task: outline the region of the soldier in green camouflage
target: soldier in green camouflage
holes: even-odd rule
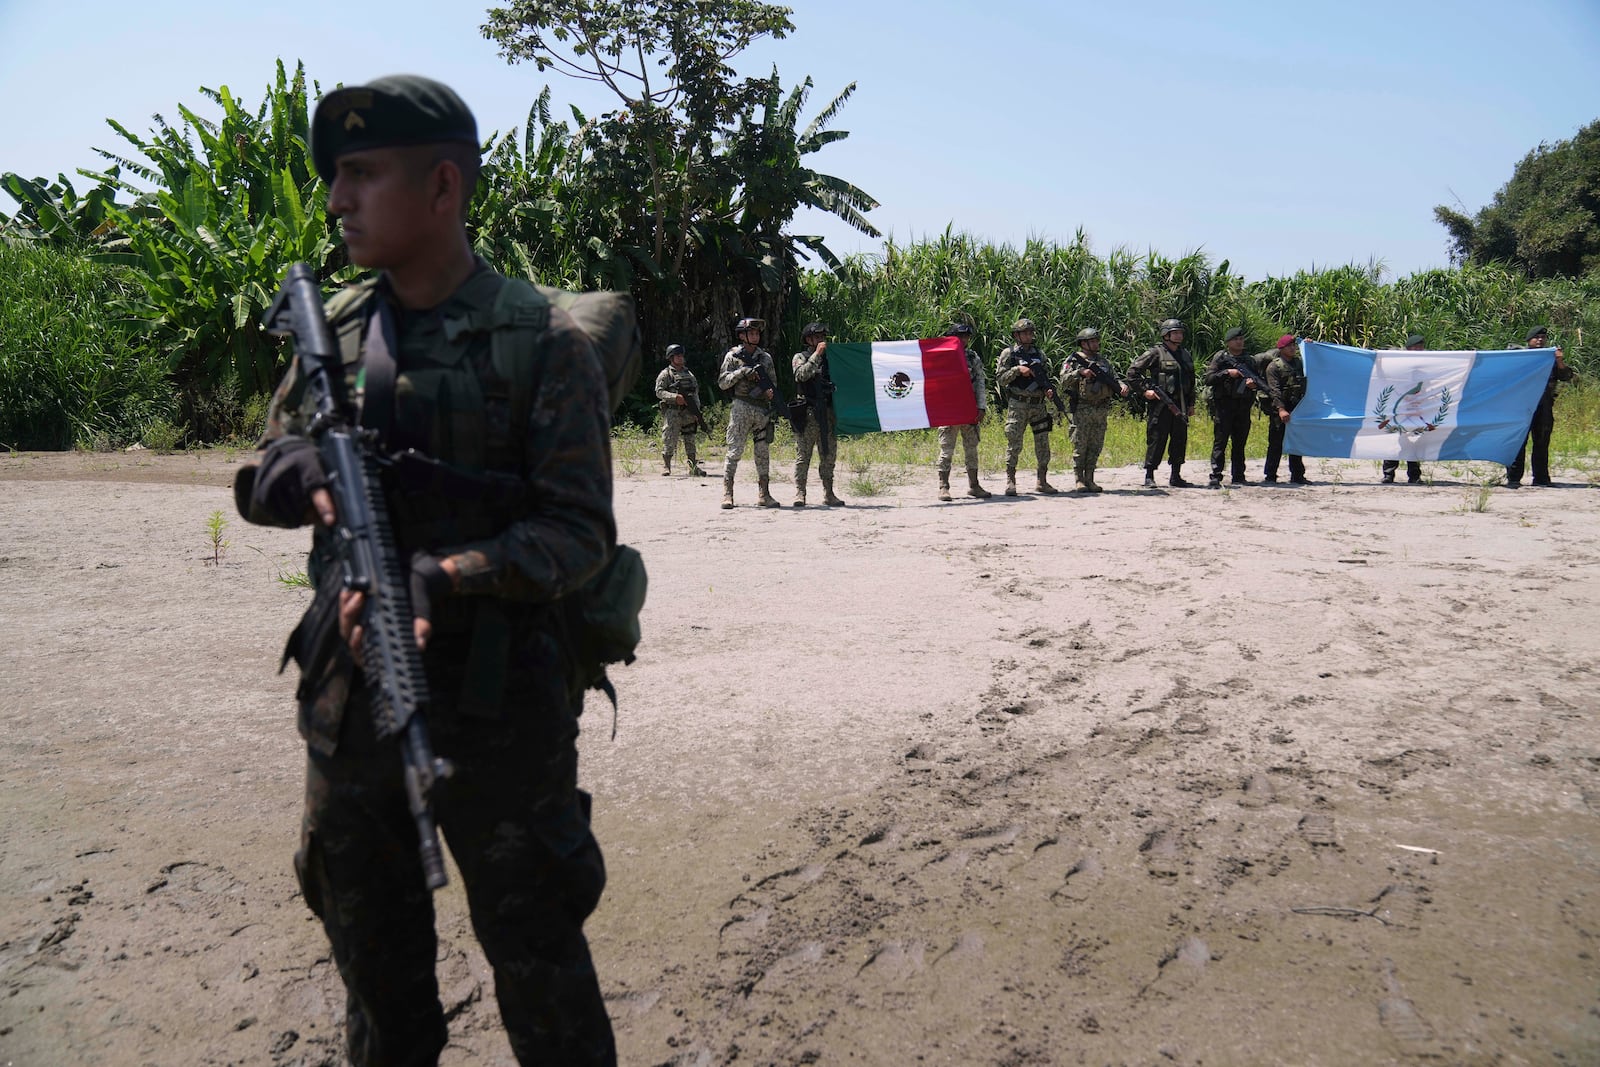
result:
[[[828,332],[826,325],[820,322],[811,322],[802,329],[802,341],[806,349],[793,355],[792,364],[794,379],[805,405],[804,422],[796,437],[796,458],[794,472],[795,496],[793,507],[806,507],[806,479],[813,450],[818,454],[819,475],[824,489],[824,503],[831,507],[844,505],[844,501],[835,495],[833,484],[837,446],[836,419],[833,403],[834,386],[830,376],[826,352]]]
[[[1058,491],[1048,482],[1047,475],[1051,454],[1050,433],[1054,425],[1046,403],[1056,395],[1044,357],[1034,343],[1036,332],[1031,320],[1023,317],[1014,323],[1012,329],[1013,344],[1002,352],[997,361],[997,382],[1007,397],[1005,428],[1007,443],[1005,496],[1017,496],[1016,469],[1022,450],[1024,429],[1032,430],[1037,470],[1036,491],[1043,495],[1055,495]]]
[[[1553,486],[1549,468],[1549,447],[1554,425],[1554,405],[1559,389],[1559,383],[1572,380],[1577,374],[1565,361],[1563,349],[1557,345],[1554,350],[1554,362],[1544,391],[1532,417],[1529,432],[1512,463],[1506,469],[1505,484],[1509,489],[1518,487],[1525,469],[1529,441],[1532,445],[1532,486]],[[1525,342],[1528,348],[1542,348],[1549,346],[1549,329],[1544,326],[1537,326],[1526,333]]]
[[[1170,464],[1169,486],[1189,488],[1192,484],[1181,477],[1181,468],[1186,456],[1188,420],[1193,416],[1195,399],[1195,374],[1192,354],[1183,346],[1185,325],[1178,319],[1166,319],[1158,327],[1160,342],[1131,362],[1127,377],[1142,394],[1146,402],[1146,445],[1144,488],[1155,488],[1154,474],[1165,451]],[[1159,396],[1157,388],[1165,392],[1173,406]]]
[[[939,481],[938,499],[948,503],[951,499],[949,479],[957,436],[962,442],[969,485],[966,496],[981,499],[992,496],[978,481],[980,425],[987,411],[988,395],[985,371],[973,340],[973,327],[964,323],[953,326],[949,335],[962,339],[967,359],[969,375],[974,391],[978,414],[976,421],[967,425],[938,427],[938,438],[940,449],[938,461]]]
[[[1070,438],[1073,446],[1073,462],[1077,487],[1085,492],[1098,493],[1104,491],[1095,481],[1094,475],[1103,446],[1110,409],[1115,400],[1130,394],[1127,384],[1118,379],[1108,359],[1101,354],[1101,334],[1097,328],[1083,328],[1076,336],[1077,352],[1064,361],[1061,373],[1062,387],[1068,398]]]
[[[520,1063],[615,1064],[613,1036],[582,926],[606,884],[604,863],[590,827],[590,799],[577,788],[577,735],[584,683],[575,668],[563,598],[597,572],[615,547],[607,382],[591,341],[560,308],[521,306],[528,315],[499,316],[506,280],[475,256],[463,222],[479,170],[479,143],[472,113],[449,87],[412,75],[333,90],[319,102],[311,125],[312,155],[352,263],[381,272],[331,298],[326,311],[363,424],[382,429],[385,449],[419,451],[489,490],[463,499],[400,479],[384,486],[397,546],[412,559],[413,583],[429,591],[413,624],[431,699],[423,711],[436,753],[456,767],[433,791],[435,816],[461,873],[474,928],[494,974],[494,989],[512,1050]],[[379,737],[359,659],[362,596],[346,590],[325,671],[299,683],[299,728],[309,747],[302,839],[294,864],[305,901],[324,926],[346,994],[346,1051],[356,1065],[435,1063],[449,1036],[437,986],[433,900],[424,880],[397,736]],[[292,371],[273,393],[259,470],[235,489],[250,520],[285,527],[318,521],[308,568],[314,581],[337,580],[333,503],[315,445],[305,436],[311,411],[304,380]],[[493,353],[502,330],[517,338],[519,369],[510,380]]]
[[[665,350],[669,365],[658,374],[654,388],[661,410],[662,430],[662,476],[671,476],[671,463],[681,437],[685,457],[692,475],[703,477],[707,474],[699,465],[696,452],[696,439],[701,426],[701,421],[697,379],[686,367],[686,355],[683,346],[673,343]]]
[[[1275,352],[1262,354],[1271,356],[1263,376],[1268,386],[1274,411],[1269,423],[1268,440],[1263,481],[1269,484],[1278,483],[1278,473],[1287,426],[1297,405],[1305,397],[1307,381],[1297,340],[1293,335],[1285,334],[1279,338]],[[1291,484],[1309,484],[1302,456],[1290,454],[1288,458]]]
[[[734,507],[733,491],[735,475],[747,441],[752,440],[759,487],[758,505],[762,507],[779,507],[778,502],[770,495],[769,482],[770,445],[775,432],[776,377],[772,356],[760,347],[764,320],[745,317],[737,323],[735,333],[741,343],[730,349],[723,358],[718,379],[718,387],[732,396],[726,440],[727,446],[724,474],[724,497],[721,505],[725,510]]]

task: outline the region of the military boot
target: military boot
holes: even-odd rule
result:
[[[1006,483],[1004,494],[1009,497],[1014,497],[1018,495],[1016,484],[1016,472],[1014,466],[1008,466],[1006,470]]]
[[[721,506],[724,509],[730,509],[734,507],[734,498],[733,494],[734,476],[731,474],[726,474],[724,478],[724,494]]]
[[[671,476],[671,465],[672,453],[664,453],[662,456],[662,463],[661,476]]]
[[[795,498],[793,502],[793,507],[798,508],[802,508],[807,506],[807,502],[806,485],[804,481],[797,481],[795,491]]]
[[[696,457],[688,456],[689,470],[690,474],[697,477],[708,477],[707,473],[700,465]]]
[[[1081,480],[1085,492],[1096,493],[1103,492],[1102,487],[1098,486],[1094,479],[1094,468],[1088,464],[1084,464]]]
[[[1143,483],[1143,487],[1148,488],[1155,488],[1156,484],[1154,476],[1154,469],[1146,467]]]
[[[1171,469],[1169,479],[1169,485],[1173,487],[1192,487],[1194,483],[1188,481],[1182,477],[1180,466],[1174,465]]]
[[[771,495],[769,489],[769,478],[765,476],[758,476],[758,506],[766,508],[775,508],[781,506]]]
[[[1047,478],[1048,470],[1048,464],[1040,465],[1037,469],[1036,492],[1042,495],[1056,495],[1059,491],[1049,483]]]
[[[949,481],[949,471],[941,469],[939,472],[939,484],[938,499],[942,502],[948,502],[952,500]]]
[[[972,498],[983,499],[991,497],[991,493],[979,484],[977,468],[973,467],[967,470],[969,485],[967,495]]]
[[[827,507],[845,506],[845,501],[835,495],[831,476],[824,476],[822,479],[824,490],[824,502]]]

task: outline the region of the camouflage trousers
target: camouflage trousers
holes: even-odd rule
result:
[[[1091,479],[1102,451],[1107,428],[1109,405],[1081,403],[1071,413],[1069,421],[1069,435],[1073,448],[1073,464],[1076,475],[1082,481],[1087,474]]]
[[[796,460],[794,470],[794,484],[799,489],[804,489],[813,452],[817,453],[819,474],[825,486],[831,486],[834,474],[837,451],[836,433],[831,432],[824,441],[815,413],[808,411],[804,431],[796,437]],[[827,414],[830,431],[834,430],[836,418],[830,407]]]
[[[577,789],[576,716],[570,709],[515,707],[498,720],[460,721],[453,729],[432,731],[437,754],[454,762],[455,774],[436,788],[434,815],[462,875],[474,931],[491,966],[501,1017],[518,1063],[615,1064],[614,1038],[581,924],[596,907],[605,883],[604,860],[589,827],[589,797]],[[448,1037],[438,994],[433,900],[420,869],[415,825],[408,810],[397,739],[376,739],[363,691],[358,685],[343,719],[338,747],[333,754],[309,753],[302,843],[294,864],[306,902],[322,923],[347,992],[346,1041],[350,1061],[357,1065],[434,1065]]]
[[[743,455],[747,439],[753,438],[753,453],[758,476],[765,481],[769,476],[770,444],[774,417],[764,408],[740,399],[736,399],[732,402],[726,438],[725,478],[732,478]]]
[[[691,464],[697,462],[696,436],[698,432],[698,420],[683,408],[675,405],[671,408],[662,409],[662,443],[661,450],[663,459],[669,461],[675,454],[681,438],[685,457]],[[684,426],[692,426],[696,428],[685,433]]]
[[[980,435],[979,426],[975,423],[956,426],[942,426],[938,428],[939,453],[938,466],[940,473],[947,475],[951,469],[957,437],[959,436],[963,447],[966,469],[977,470],[979,463],[979,443]]]
[[[1004,426],[1007,443],[1006,456],[1007,471],[1015,471],[1022,452],[1024,431],[1033,427],[1033,440],[1037,467],[1047,468],[1051,459],[1050,430],[1053,424],[1044,401],[1026,401],[1012,397],[1008,402]]]

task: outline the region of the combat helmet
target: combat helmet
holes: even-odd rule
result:
[[[829,335],[829,329],[825,323],[818,321],[814,321],[805,325],[801,332],[802,341],[809,337],[816,336],[821,336],[825,338]]]
[[[1027,331],[1036,331],[1036,328],[1029,318],[1023,317],[1015,321],[1011,328],[1011,333],[1013,337],[1022,332]]]
[[[1090,327],[1086,327],[1078,332],[1074,340],[1080,344],[1092,339],[1098,339],[1102,336],[1098,329]]]
[[[1158,331],[1158,335],[1164,340],[1172,331],[1182,331],[1186,329],[1185,325],[1180,319],[1174,318],[1169,318],[1164,320],[1159,324]]]
[[[686,355],[684,347],[680,344],[671,344],[666,348],[663,359],[669,363],[674,356],[682,355]]]
[[[765,320],[759,318],[749,317],[739,319],[735,327],[735,335],[750,330],[764,331],[766,327]]]

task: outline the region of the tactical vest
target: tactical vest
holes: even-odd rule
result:
[[[668,366],[658,376],[656,387],[658,403],[663,409],[672,410],[680,408],[675,398],[680,395],[692,396],[697,394],[697,382],[693,374],[685,368],[681,370]],[[671,393],[674,399],[662,399],[658,394],[663,391]]]
[[[525,463],[526,429],[534,404],[535,351],[551,320],[552,293],[580,327],[591,321],[602,331],[594,340],[614,409],[637,373],[640,357],[630,298],[621,294],[565,294],[504,277],[491,305],[439,318],[441,342],[422,350],[402,344],[397,360],[390,451],[412,448],[444,463],[439,468],[416,470],[385,484],[397,541],[406,555],[418,548],[430,552],[496,535],[520,514],[526,502],[518,483]],[[467,687],[460,700],[467,714],[497,705],[507,664],[510,615],[546,614],[547,623],[565,632],[581,685],[606,691],[615,708],[616,696],[605,671],[606,663],[631,662],[640,637],[638,618],[648,585],[641,556],[629,546],[619,545],[600,572],[563,600],[549,605],[512,605],[487,597],[452,597],[435,606],[434,627],[438,634],[471,632]],[[359,410],[364,404],[367,384],[362,345],[375,311],[376,278],[344,289],[326,302],[325,312],[344,367],[348,394]],[[312,567],[332,556],[319,531]],[[482,472],[503,476],[486,489],[482,483],[461,484]]]
[[[1015,366],[1028,365],[1034,369],[1034,375],[1030,378],[1018,374],[1009,378],[1006,387],[1007,397],[1024,403],[1036,403],[1042,406],[1046,403],[1045,391],[1054,387],[1049,380],[1049,370],[1041,351],[1036,347],[1025,348],[1014,344],[1002,352],[998,365],[1001,372]]]

